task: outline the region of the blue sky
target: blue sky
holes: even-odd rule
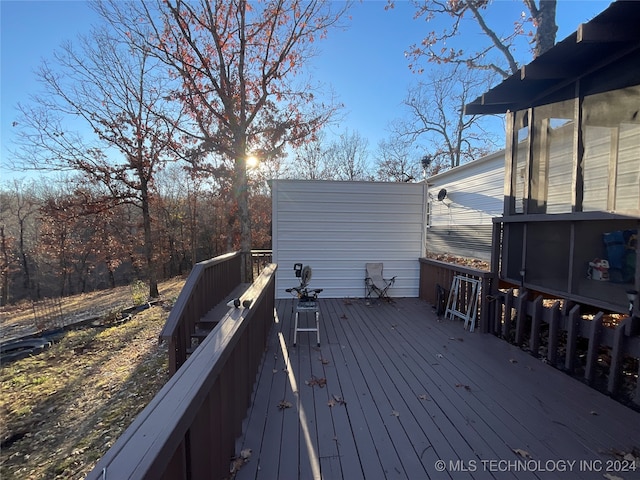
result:
[[[387,127],[391,120],[400,116],[400,105],[409,85],[418,81],[421,77],[410,72],[404,53],[412,43],[419,42],[428,30],[437,29],[437,24],[425,24],[424,20],[413,20],[414,9],[407,1],[396,0],[396,9],[385,11],[385,0],[364,0],[353,7],[351,26],[345,31],[331,31],[328,39],[319,43],[321,55],[313,61],[313,78],[331,86],[345,106],[344,119],[332,129],[335,134],[345,130],[356,131],[369,140],[370,149],[374,149],[379,141],[388,137]],[[91,24],[97,22],[97,17],[82,0],[68,1],[49,0],[41,1],[28,1],[0,0],[1,61],[0,100],[1,148],[0,181],[7,151],[11,146],[14,130],[10,124],[16,117],[15,104],[27,102],[30,96],[39,90],[34,73],[42,59],[51,58],[53,50],[66,40],[74,40],[77,35],[88,33]],[[592,18],[607,7],[611,2],[596,0],[558,0],[557,22],[559,26],[558,42],[574,31],[578,25]],[[493,19],[502,22],[508,27],[523,9],[521,0],[494,0],[491,10]],[[472,44],[475,37],[473,33],[464,39]],[[523,51],[524,63],[529,62],[528,52]]]

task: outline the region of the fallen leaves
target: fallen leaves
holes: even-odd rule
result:
[[[285,409],[290,408],[294,405],[290,402],[285,400],[281,400],[277,405],[280,410],[284,410]]]
[[[230,470],[230,474],[234,475],[241,469],[244,464],[248,462],[250,458],[252,453],[252,449],[246,448],[241,451],[239,455],[233,458]]]
[[[603,474],[603,477],[608,480],[624,480],[623,478],[618,476],[607,473]]]
[[[429,396],[426,394],[422,394],[417,397],[421,400],[427,401],[431,400]]]
[[[336,405],[346,405],[346,401],[340,396],[333,394],[330,398],[327,404],[328,404],[329,407],[332,407]]]
[[[461,383],[454,385],[458,388],[463,388],[468,391],[471,391],[471,387],[468,385],[462,384]]]
[[[327,382],[326,378],[318,378],[314,376],[312,376],[309,380],[305,381],[306,384],[311,387],[318,386],[321,388],[325,387]]]
[[[517,455],[523,458],[529,459],[532,458],[529,452],[525,450],[519,449],[512,449],[513,452]]]

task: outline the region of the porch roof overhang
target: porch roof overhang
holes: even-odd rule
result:
[[[640,52],[640,2],[616,1],[600,14],[587,23],[579,25],[578,30],[522,68],[518,72],[465,106],[465,114],[499,114],[568,99],[575,98],[575,90],[571,87],[578,79],[608,67],[629,54],[637,58]],[[640,83],[640,62],[621,73],[618,69],[614,69],[616,78],[609,82],[602,82],[602,91],[633,85]]]

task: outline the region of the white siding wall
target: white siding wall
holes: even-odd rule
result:
[[[290,296],[284,289],[300,284],[293,271],[293,264],[300,263],[311,266],[313,273],[311,287],[324,289],[322,296],[330,298],[364,297],[365,262],[384,262],[384,277],[398,276],[390,295],[394,297],[418,297],[419,258],[424,255],[424,233],[426,198],[426,184],[289,180],[275,180],[271,182],[273,203],[273,257],[278,266],[276,278],[276,297],[283,298]]]
[[[431,196],[431,226],[472,225],[478,225],[491,224],[493,217],[502,215],[504,198],[504,150],[475,161],[468,163],[427,179]],[[437,194],[442,187],[447,190],[446,198],[443,202],[437,201]]]
[[[431,177],[427,179],[429,187],[429,227],[427,231],[427,252],[439,254],[446,253],[466,257],[470,257],[490,261],[492,234],[492,218],[502,214],[504,199],[504,150]],[[444,187],[448,192],[444,201],[437,201],[438,192]]]

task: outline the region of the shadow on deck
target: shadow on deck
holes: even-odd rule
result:
[[[297,347],[293,347],[292,300],[277,300],[277,322],[272,330],[241,437],[236,444],[236,453],[251,448],[252,454],[236,474],[236,479],[444,479],[506,479],[601,479],[605,473],[625,479],[640,478],[640,464],[634,472],[632,463],[622,458],[625,453],[640,451],[640,413],[633,411],[494,336],[464,331],[461,322],[438,321],[430,304],[418,299],[400,299],[391,304],[381,303],[368,306],[362,300],[321,299],[321,347],[316,347],[315,334],[299,334]]]

